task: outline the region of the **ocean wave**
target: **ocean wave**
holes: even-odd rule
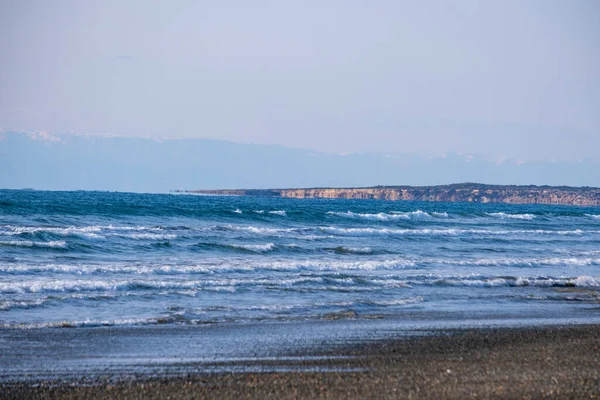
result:
[[[380,270],[414,268],[437,265],[485,267],[532,267],[555,266],[575,267],[600,266],[600,257],[585,257],[515,258],[490,258],[462,259],[422,257],[413,257],[382,259],[338,260],[292,260],[254,261],[242,260],[238,262],[227,261],[194,265],[96,265],[46,264],[39,265],[17,264],[0,264],[0,273],[15,275],[33,275],[37,273],[50,273],[80,275],[122,274],[139,275],[183,275],[206,274],[217,272],[286,271],[311,271]],[[339,247],[324,249],[336,253],[366,255],[372,254],[373,250],[368,247]],[[240,245],[236,247],[247,251],[260,253],[274,250],[277,246],[271,243],[259,245]],[[289,244],[284,247],[296,248],[296,244]]]
[[[113,279],[109,280],[103,279],[38,279],[14,282],[0,282],[0,294],[62,293],[99,292],[103,294],[121,292],[142,291],[147,291],[168,290],[165,294],[173,294],[172,290],[218,291],[235,292],[239,286],[289,286],[323,282],[323,278],[319,276],[296,276],[298,277],[272,278],[263,277],[229,278],[192,280],[154,279]]]
[[[288,236],[291,238],[300,240],[311,241],[315,241],[332,239],[336,238],[336,236],[330,235],[296,235],[292,236]]]
[[[334,252],[338,254],[372,254],[373,250],[369,247],[355,247],[337,246],[339,247],[330,248],[326,248],[323,250]]]
[[[600,287],[600,279],[590,276],[579,276],[572,278],[555,278],[539,277],[535,278],[525,277],[513,277],[478,279],[455,279],[451,278],[447,279],[443,278],[433,282],[437,285],[462,286],[471,286],[494,287],[504,286],[519,287],[531,286],[538,287]]]
[[[431,212],[430,214],[435,217],[440,218],[448,218],[449,216],[447,212]]]
[[[119,266],[107,265],[78,265],[56,264],[28,265],[26,264],[10,264],[6,265],[0,265],[0,272],[8,274],[18,274],[27,275],[39,273],[54,273],[80,275],[109,274],[175,274],[179,273],[186,274],[194,272],[194,269],[186,266],[175,267],[167,266],[137,266],[123,265]]]
[[[526,213],[524,214],[509,214],[502,212],[496,212],[494,213],[485,213],[489,216],[496,217],[494,218],[509,219],[531,220],[532,220],[536,217],[535,215]]]
[[[423,296],[414,296],[389,300],[375,301],[363,299],[358,299],[347,301],[338,301],[307,303],[277,304],[266,304],[231,306],[212,306],[192,308],[170,307],[169,314],[142,318],[60,320],[24,323],[10,323],[0,324],[0,329],[80,328],[108,326],[135,326],[167,324],[188,325],[209,324],[221,322],[259,321],[270,320],[290,320],[357,318],[362,317],[352,308],[361,309],[365,307],[386,308],[416,304],[424,301]]]
[[[35,248],[48,248],[65,249],[69,246],[66,241],[59,241],[39,242],[20,240],[14,240],[10,241],[0,241],[0,246],[24,247]]]
[[[350,211],[343,212],[333,211],[329,211],[325,214],[341,217],[370,220],[381,221],[405,220],[414,219],[425,218],[433,216],[428,213],[421,210],[410,212],[403,212],[393,211],[389,213],[357,213]],[[441,216],[443,214],[437,213]]]
[[[450,217],[447,212],[427,212],[420,210],[410,212],[392,211],[388,213],[381,212],[379,213],[358,213],[350,211],[343,212],[337,211],[329,211],[325,214],[341,217],[379,221],[409,220],[428,219],[435,218],[439,219],[441,218],[445,219]],[[526,213],[522,214],[511,214],[503,212],[495,212],[491,213],[486,213],[487,216],[503,219],[510,219],[531,220],[537,217],[533,214]]]
[[[402,298],[390,300],[367,300],[357,301],[356,304],[361,304],[379,306],[386,306],[384,307],[393,306],[413,304],[419,303],[424,301],[424,296],[413,296],[415,297]]]
[[[600,215],[596,214],[584,214],[588,217],[595,219],[600,219]]]
[[[70,292],[114,292],[136,290],[184,289],[190,289],[216,291],[220,291],[226,289],[228,292],[230,288],[225,285],[216,285],[210,281],[183,281],[161,280],[92,280],[70,279],[56,279],[52,280],[40,280],[0,283],[0,293],[7,294]]]
[[[111,233],[133,231],[159,231],[163,228],[154,226],[125,226],[103,225],[81,226],[68,226],[64,227],[48,226],[26,226],[4,225],[0,227],[0,234],[5,235],[36,234],[34,233],[49,233],[62,236],[80,236],[93,239],[98,238],[103,238],[102,234]]]
[[[350,261],[330,260],[288,260],[262,261],[252,262],[242,261],[238,263],[230,262],[200,265],[178,266],[168,266],[156,267],[152,269],[155,273],[168,273],[172,271],[175,273],[199,273],[232,272],[272,271],[293,272],[297,271],[302,272],[324,272],[357,271],[362,270],[366,271],[377,270],[395,270],[416,267],[415,261],[402,258],[394,258],[396,259],[378,260],[354,260]]]
[[[287,214],[285,210],[276,210],[274,211],[269,211],[269,214],[281,216],[287,216]]]
[[[498,266],[535,267],[548,266],[570,266],[574,267],[585,266],[600,265],[600,258],[589,258],[591,257],[579,258],[575,257],[565,258],[553,257],[555,258],[513,258],[491,259],[482,258],[476,259],[460,259],[426,258],[420,259],[416,259],[415,262],[425,264],[434,264],[461,266],[481,266],[485,267]]]
[[[381,228],[345,228],[330,226],[320,227],[319,228],[322,232],[331,233],[339,235],[361,236],[364,235],[440,235],[458,235],[462,231],[458,229],[403,229]]]
[[[233,244],[229,245],[230,247],[258,253],[262,253],[269,252],[275,249],[275,247],[276,247],[274,243],[268,243],[266,244],[243,244],[239,245]]]
[[[238,208],[232,212],[234,212],[234,213],[238,214],[242,214],[243,212]]]
[[[596,277],[584,275],[573,277],[549,277],[545,276],[531,277],[507,276],[472,276],[474,275],[461,276],[423,275],[425,276],[376,278],[371,281],[386,287],[396,288],[394,287],[433,286],[482,287],[480,288],[501,287],[570,287],[593,288],[600,287],[600,277]]]
[[[323,232],[341,235],[357,236],[368,235],[405,235],[428,236],[456,236],[465,234],[468,235],[488,235],[492,236],[505,235],[531,235],[556,235],[567,236],[569,235],[580,236],[584,234],[599,234],[600,230],[583,230],[579,229],[571,230],[544,230],[540,229],[534,230],[499,230],[477,229],[448,228],[444,229],[429,228],[415,229],[371,228],[373,227],[358,228],[354,227],[346,228],[331,226],[322,226],[317,229]]]
[[[172,240],[177,238],[177,235],[173,234],[166,234],[144,233],[132,233],[128,234],[124,233],[120,233],[116,234],[112,234],[109,236],[116,236],[124,238],[128,238],[138,240]]]
[[[299,228],[275,228],[252,226],[228,225],[215,225],[210,228],[211,230],[222,231],[220,230],[231,231],[243,231],[263,235],[272,235],[293,232],[297,232],[302,230]]]
[[[105,227],[84,227],[80,228],[72,227],[63,228],[49,227],[45,228],[39,227],[12,227],[12,229],[6,230],[0,230],[0,235],[13,236],[28,234],[47,233],[59,236],[71,236],[82,237],[88,239],[105,239],[108,237],[117,237],[137,239],[146,239],[155,240],[174,239],[178,236],[174,234],[143,233],[139,233],[143,229],[117,229]],[[157,228],[154,228],[150,231],[155,232],[161,229]]]
[[[367,271],[372,270],[391,270],[409,268],[417,266],[413,260],[401,258],[395,258],[397,259],[377,260],[353,261],[323,260],[274,261],[265,263],[256,263],[248,268],[259,270],[292,271],[348,271],[363,270]]]
[[[103,236],[97,234],[102,231],[101,227],[94,226],[82,227],[38,227],[18,226],[6,225],[1,227],[0,234],[10,236],[26,234],[47,233],[62,236],[78,236],[95,239],[98,238],[103,238]]]
[[[32,300],[0,300],[0,311],[7,311],[13,309],[29,309],[33,308],[38,307],[48,302],[48,299],[36,299]]]
[[[142,318],[130,318],[128,319],[96,320],[73,320],[53,321],[34,323],[12,323],[0,324],[0,328],[7,329],[28,329],[51,328],[64,328],[87,327],[114,326],[141,325],[145,325],[160,324],[160,318],[152,318],[148,319]]]
[[[261,236],[283,237],[286,238],[311,241],[331,239],[336,236],[331,235],[324,235],[310,234],[315,231],[315,228],[300,227],[286,228],[278,228],[259,226],[254,226],[250,225],[246,226],[242,225],[230,225],[218,225],[210,227],[209,230],[220,231],[233,231],[250,233]]]

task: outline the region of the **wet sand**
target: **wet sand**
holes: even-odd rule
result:
[[[198,398],[470,398],[600,398],[600,325],[579,325],[562,327],[447,330],[432,335],[404,337],[361,343],[353,343],[327,350],[303,351],[299,358],[292,357],[260,361],[244,360],[226,363],[227,373],[202,373],[202,367],[198,372],[176,377],[114,376],[96,377],[91,382],[83,377],[60,382],[34,380],[27,382],[0,384],[0,398],[117,398],[121,399]],[[235,367],[242,371],[258,370],[266,372],[235,372]]]

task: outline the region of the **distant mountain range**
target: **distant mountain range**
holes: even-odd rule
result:
[[[322,153],[273,145],[244,144],[217,140],[201,139],[156,140],[131,137],[114,137],[2,131],[0,135],[0,188],[27,188],[61,190],[104,190],[150,192],[164,192],[176,189],[260,188],[289,187],[358,187],[377,185],[435,185],[469,181],[503,184],[521,184],[591,186],[600,186],[600,162],[596,160],[584,160],[577,162],[518,162],[514,160],[495,162],[476,155],[460,155],[451,153],[435,158],[406,154],[356,153],[343,155]]]

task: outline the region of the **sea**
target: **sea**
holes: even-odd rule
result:
[[[146,194],[82,191],[0,190],[0,331],[90,329],[95,327],[184,326],[227,326],[243,324],[279,324],[337,320],[362,321],[382,319],[401,324],[408,321],[500,321],[597,320],[600,314],[600,207],[486,204],[330,199],[296,199],[180,194]]]

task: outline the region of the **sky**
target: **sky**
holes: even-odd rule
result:
[[[596,0],[480,0],[368,1],[343,0],[269,1],[112,1],[18,1],[0,0],[0,128],[6,130],[38,131],[159,138],[213,138],[245,143],[275,144],[338,154],[357,152],[388,152],[438,156],[446,153],[479,154],[489,158],[528,161],[597,159],[600,146],[600,2]]]

